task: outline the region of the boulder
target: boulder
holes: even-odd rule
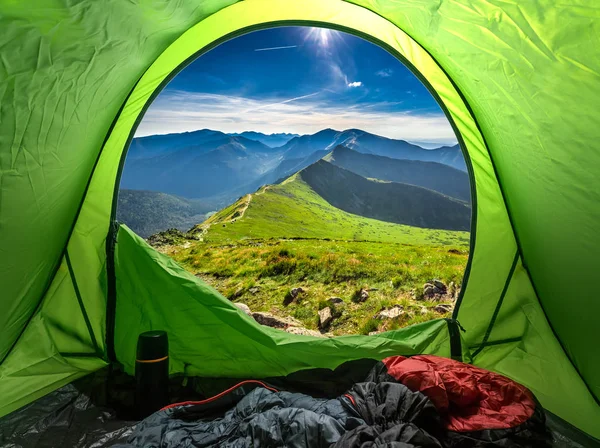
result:
[[[431,283],[438,289],[437,293],[444,294],[447,292],[447,287],[444,283],[437,279],[434,279]]]
[[[355,302],[365,302],[369,297],[369,295],[368,290],[364,289],[361,289],[355,293],[352,299]]]
[[[303,327],[297,327],[291,326],[287,328],[286,327],[285,331],[292,334],[303,335],[318,337],[324,337],[324,335],[317,331],[308,329]]]
[[[250,316],[252,316],[252,313],[250,309],[247,304],[241,303],[235,303],[233,304],[245,313]]]
[[[294,299],[296,299],[300,294],[305,292],[305,291],[302,287],[298,287],[290,290],[290,296]]]
[[[375,317],[375,318],[380,319],[393,319],[405,313],[404,308],[400,305],[396,305],[388,309],[385,309],[379,312]]]
[[[267,312],[253,312],[252,316],[259,324],[275,328],[286,328],[292,326],[298,327],[302,326],[300,322],[290,317],[284,318],[279,317]]]
[[[327,302],[333,305],[340,305],[344,303],[344,301],[342,298],[336,297],[332,297],[327,299]]]
[[[434,280],[430,283],[425,283],[423,286],[423,296],[426,298],[431,298],[435,296],[441,296],[447,294],[447,288],[445,284],[438,280]]]
[[[330,307],[325,307],[318,312],[319,320],[319,329],[323,329],[327,328],[333,319],[333,315],[332,311]]]
[[[296,300],[299,296],[305,292],[305,290],[300,287],[296,287],[298,288],[293,288],[288,292],[284,298],[283,304],[287,306],[288,305]]]
[[[230,300],[234,300],[240,297],[244,294],[245,291],[243,287],[239,287],[233,294],[232,293],[229,297]]]
[[[423,285],[423,296],[426,297],[430,297],[434,296],[436,292],[436,288],[433,284],[427,283]]]
[[[438,304],[440,305],[436,305],[433,309],[435,309],[433,310],[441,314],[445,314],[452,311],[453,309],[453,305],[449,304]]]

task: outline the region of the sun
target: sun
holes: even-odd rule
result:
[[[305,42],[310,42],[315,44],[319,47],[323,49],[331,49],[337,42],[342,40],[341,33],[337,32],[337,31],[325,28],[311,27],[307,29],[305,36]]]

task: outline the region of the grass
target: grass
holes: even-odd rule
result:
[[[414,300],[414,293],[421,291],[423,284],[435,278],[460,285],[468,256],[464,248],[431,246],[418,246],[395,243],[318,240],[269,240],[242,241],[235,244],[221,244],[202,241],[192,242],[191,247],[171,246],[166,252],[186,268],[215,287],[231,300],[245,303],[254,311],[266,311],[282,316],[290,315],[299,320],[308,328],[317,329],[316,317],[319,310],[330,305],[326,300],[331,297],[341,297],[345,303],[332,310],[338,315],[328,330],[335,335],[363,333],[379,330],[389,330],[435,318],[448,316],[432,311],[437,303]],[[394,322],[382,321],[373,318],[380,310],[401,304],[407,312]],[[353,299],[363,288],[369,290],[369,297],[364,303],[355,303]],[[290,288],[301,287],[305,290],[290,304]]]

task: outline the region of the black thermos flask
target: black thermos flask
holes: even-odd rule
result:
[[[136,385],[136,406],[139,418],[144,418],[156,411],[169,404],[168,376],[169,372],[168,343],[168,337],[166,331],[149,331],[139,335],[138,339],[135,371]]]

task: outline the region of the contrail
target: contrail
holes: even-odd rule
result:
[[[298,47],[298,45],[292,45],[290,46],[281,46],[277,47],[261,48],[253,50],[256,52],[263,51],[279,50],[284,49],[289,49]]]
[[[254,111],[259,110],[278,105],[289,103],[298,100],[314,96],[322,92],[318,91],[313,93],[297,97],[292,98],[278,102],[262,105],[255,108],[244,111],[244,113],[246,113]]]

